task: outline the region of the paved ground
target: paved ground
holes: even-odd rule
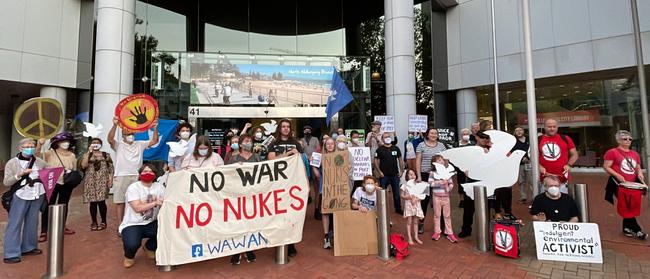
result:
[[[650,278],[650,256],[647,243],[627,238],[620,234],[620,222],[611,205],[602,202],[605,176],[593,174],[576,174],[576,181],[588,183],[591,221],[599,224],[604,247],[604,264],[583,264],[543,261],[536,260],[531,223],[524,227],[521,234],[522,257],[516,260],[498,257],[490,253],[482,254],[474,250],[474,238],[464,239],[458,244],[452,244],[445,240],[435,242],[427,239],[423,245],[416,245],[411,248],[411,256],[402,261],[382,261],[374,256],[356,257],[334,257],[331,250],[322,249],[321,222],[313,219],[313,207],[309,207],[303,242],[298,245],[299,255],[284,267],[273,263],[273,248],[258,252],[258,261],[253,263],[242,262],[241,266],[231,266],[225,258],[181,266],[169,273],[158,272],[153,261],[147,260],[142,253],[138,252],[136,266],[127,270],[122,267],[122,253],[121,242],[115,234],[116,226],[113,207],[109,207],[109,229],[101,232],[91,232],[88,228],[90,222],[86,206],[82,204],[79,187],[71,203],[69,226],[76,230],[77,234],[65,237],[65,278],[195,278],[199,276],[214,278],[252,278],[256,277],[275,278],[364,278],[373,277],[386,278],[390,277],[413,278]],[[45,255],[25,257],[22,263],[14,265],[0,264],[0,278],[37,278],[46,272]],[[390,216],[395,225],[392,231],[401,232],[405,230],[402,218],[394,214]],[[452,207],[453,221],[455,229],[460,228],[460,216],[462,209]],[[528,220],[526,207],[515,203],[515,214]],[[650,227],[650,217],[645,204],[640,222]],[[0,232],[4,232],[7,216],[3,210],[0,214]],[[433,228],[431,219],[427,219],[426,236],[430,235]],[[45,249],[47,245],[41,244],[41,248]]]

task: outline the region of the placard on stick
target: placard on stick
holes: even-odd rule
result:
[[[382,124],[380,130],[381,133],[388,132],[395,132],[394,120],[394,116],[390,115],[377,115],[373,117],[375,121],[380,121]]]
[[[346,210],[350,210],[350,191],[348,181],[350,168],[349,155],[348,151],[339,151],[322,155],[321,164],[323,168],[323,188],[321,209],[322,213],[331,213],[337,211]]]
[[[426,115],[409,115],[409,127],[408,131],[411,132],[424,132],[427,130],[428,126],[428,116]]]

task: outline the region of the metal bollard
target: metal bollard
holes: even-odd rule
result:
[[[63,269],[64,249],[64,234],[66,205],[64,204],[49,205],[49,212],[48,216],[49,220],[48,236],[49,240],[48,245],[47,272],[42,278],[56,278],[62,276],[64,273]]]
[[[158,266],[159,273],[160,272],[172,272],[170,271],[174,270],[174,266],[170,265],[160,265],[162,266]]]
[[[284,265],[289,263],[288,250],[288,245],[284,245],[276,247],[276,256],[275,263],[279,265]]]
[[[576,202],[580,214],[579,219],[580,217],[580,222],[587,223],[589,222],[589,212],[588,203],[587,184],[575,184],[574,188],[574,194],[575,194],[574,198]]]
[[[486,186],[474,186],[474,193],[475,215],[474,215],[476,227],[477,227],[476,240],[477,249],[481,252],[487,252],[489,249],[489,220],[488,216],[489,212],[486,191]]]
[[[387,195],[385,189],[378,189],[376,199],[377,202],[378,230],[377,229],[378,235],[377,237],[378,241],[378,257],[383,260],[390,260],[389,235],[389,220],[387,210]]]

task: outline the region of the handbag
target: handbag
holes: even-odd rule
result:
[[[83,178],[83,176],[81,172],[77,170],[66,170],[64,174],[64,185],[70,186],[74,188],[78,186],[81,182]],[[55,149],[54,152],[63,167],[65,168],[65,166],[62,161]]]
[[[23,177],[11,186],[9,190],[8,190],[2,194],[1,199],[2,207],[9,212],[14,194],[20,189],[26,185],[21,185],[24,180],[29,178],[29,176],[24,176],[26,177]],[[34,157],[32,157],[27,167],[28,169],[32,168],[36,160]]]

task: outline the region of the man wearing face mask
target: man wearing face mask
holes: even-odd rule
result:
[[[139,176],[138,169],[142,166],[143,160],[143,154],[144,150],[158,143],[157,121],[155,121],[151,127],[154,131],[153,135],[149,141],[136,141],[133,132],[122,130],[122,137],[119,141],[115,139],[115,136],[119,121],[118,117],[113,117],[113,125],[107,136],[108,141],[111,147],[115,152],[115,157],[113,186],[114,190],[113,195],[113,201],[116,205],[116,213],[117,220],[122,220],[124,215],[125,201],[125,195],[128,186],[137,181]]]
[[[465,128],[462,128],[460,132],[461,136],[459,141],[458,143],[458,147],[462,147],[466,146],[473,145],[470,139],[471,134],[469,129]]]
[[[375,167],[379,170],[380,184],[382,188],[386,189],[390,183],[393,196],[395,213],[402,215],[403,213],[401,206],[399,183],[401,173],[399,172],[404,170],[404,162],[400,150],[392,144],[393,137],[391,137],[391,133],[383,133],[382,137],[383,145],[378,148],[376,152],[374,161]]]
[[[533,221],[571,222],[575,223],[579,221],[578,217],[579,213],[576,203],[569,195],[560,192],[561,180],[563,178],[553,175],[548,175],[544,177],[543,181],[546,191],[538,195],[534,200],[531,207],[530,212]]]
[[[300,139],[302,146],[307,157],[311,162],[311,157],[313,152],[320,152],[320,145],[319,141],[316,137],[312,137],[312,127],[306,124],[303,128],[303,133],[304,137]],[[311,186],[315,193],[317,193],[316,189],[318,189],[319,181],[320,177],[318,172],[312,172],[312,176],[310,180]],[[308,200],[311,201],[311,195]]]
[[[349,147],[362,147],[364,146],[362,141],[360,139],[360,135],[358,131],[356,130],[354,130],[350,132],[350,136],[351,140],[349,144]]]

